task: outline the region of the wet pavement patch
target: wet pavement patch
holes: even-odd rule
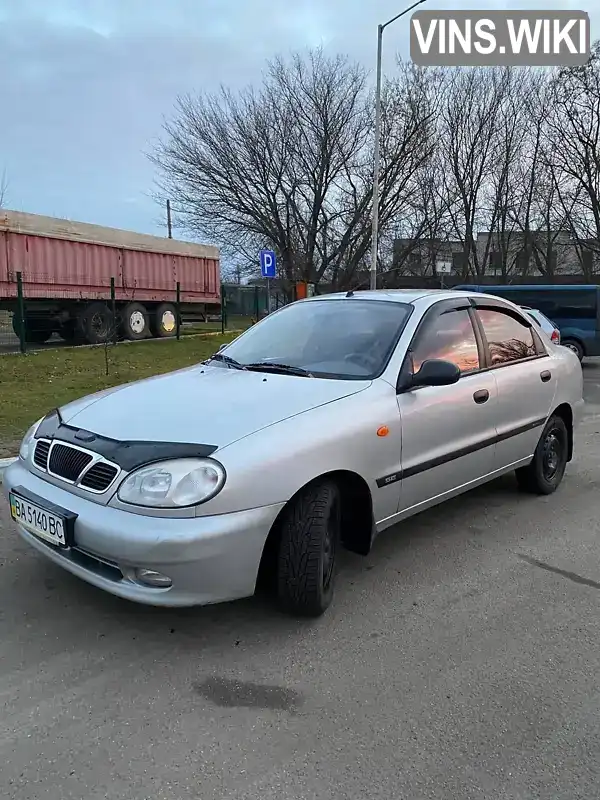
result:
[[[558,575],[574,582],[575,583],[597,589],[600,589],[600,583],[594,580],[581,576],[576,573],[559,568],[523,554],[516,554],[520,559],[532,565],[544,570]]]
[[[194,690],[207,700],[221,707],[240,707],[287,711],[292,711],[302,704],[303,698],[299,692],[285,687],[261,684],[218,677],[211,677],[194,684]]]

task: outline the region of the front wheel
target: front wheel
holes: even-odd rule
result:
[[[32,344],[42,344],[47,342],[51,337],[53,333],[52,321],[45,317],[32,315],[26,315],[25,320],[24,338],[26,342]],[[21,338],[21,323],[16,314],[13,314],[12,323],[13,331],[18,338]]]
[[[332,601],[336,572],[337,553],[340,539],[341,499],[338,487],[333,482],[325,482],[307,487],[292,501],[283,520],[277,570],[278,595],[281,606],[290,613],[308,617],[317,617],[323,614]]]
[[[556,491],[563,478],[568,460],[569,438],[567,428],[564,421],[561,417],[554,415],[548,421],[538,443],[532,462],[527,466],[516,470],[517,481],[521,490],[536,494],[547,495]]]

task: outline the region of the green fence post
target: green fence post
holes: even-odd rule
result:
[[[17,330],[19,331],[20,349],[21,353],[26,353],[26,338],[25,307],[23,289],[22,272],[16,272],[17,284]]]
[[[180,283],[181,282],[177,281],[176,286],[176,336],[177,340],[180,340],[181,316],[181,300]]]
[[[110,280],[110,295],[111,301],[112,323],[112,340],[115,345],[118,340],[118,327],[116,309],[116,302],[115,279],[113,275]]]
[[[227,316],[226,295],[226,291],[223,282],[220,289],[221,299],[221,333],[224,334],[227,326]]]

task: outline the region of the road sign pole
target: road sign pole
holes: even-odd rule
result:
[[[452,270],[452,262],[446,261],[437,261],[435,267],[435,271],[440,280],[440,288],[445,290],[444,275],[450,275]]]
[[[259,254],[259,259],[261,270],[261,276],[266,279],[267,295],[267,313],[271,313],[271,280],[276,277],[276,255],[274,251],[270,250],[262,250]]]

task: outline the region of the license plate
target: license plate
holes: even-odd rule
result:
[[[14,521],[33,534],[57,546],[67,547],[67,526],[68,520],[63,516],[55,513],[19,495],[9,492],[9,498],[11,514]]]

